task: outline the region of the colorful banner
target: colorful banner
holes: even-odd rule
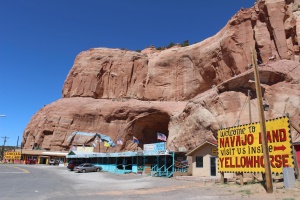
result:
[[[110,144],[108,142],[104,141],[104,146],[106,147],[110,147]]]
[[[250,124],[233,127],[218,130],[218,172],[265,172],[261,133],[259,122]],[[282,167],[294,167],[293,161],[290,130],[288,117],[282,117],[266,121],[267,136],[268,148],[272,173],[282,173]]]

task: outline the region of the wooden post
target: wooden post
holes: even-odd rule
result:
[[[225,184],[224,172],[221,172],[221,181],[220,179],[221,183],[221,184]]]
[[[243,177],[243,173],[240,173],[240,183],[242,187],[244,184]]]
[[[256,52],[253,53],[252,49],[251,47],[252,60],[254,67],[254,72],[256,91],[258,103],[258,111],[260,119],[260,123],[262,139],[262,143],[264,160],[265,171],[266,189],[267,193],[273,193],[273,186],[271,172],[270,160],[268,146],[266,131],[266,126],[264,113],[263,106],[262,96],[260,82],[259,74],[257,64],[256,56]]]
[[[296,176],[297,179],[300,180],[299,171],[298,161],[295,149],[294,145],[292,148],[293,148],[293,153],[294,161],[294,165]]]
[[[252,123],[252,119],[251,110],[251,100],[250,102],[251,98],[250,93],[251,93],[249,89],[248,91],[248,95],[249,101],[248,99],[249,113],[249,119],[250,123]]]
[[[98,143],[98,152],[100,153],[101,152],[100,149],[101,138],[99,136],[99,141],[97,141]]]

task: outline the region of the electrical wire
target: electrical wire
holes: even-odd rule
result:
[[[244,104],[241,110],[240,111],[240,112],[236,121],[233,126],[234,126],[239,122],[241,114],[244,109],[248,99],[250,98],[248,97],[246,97]]]

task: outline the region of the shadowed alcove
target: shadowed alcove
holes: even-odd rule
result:
[[[169,132],[168,131],[168,125],[170,120],[170,116],[169,115],[165,113],[158,112],[156,113],[152,113],[145,116],[139,118],[132,122],[130,126],[128,128],[128,133],[131,133],[127,136],[132,137],[132,136],[136,137],[139,141],[139,147],[142,148],[144,144],[149,144],[159,142],[164,142],[162,141],[157,139],[157,132],[162,133],[168,137]]]

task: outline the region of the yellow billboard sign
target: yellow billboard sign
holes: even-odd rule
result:
[[[218,172],[265,172],[264,163],[261,132],[259,122],[250,124],[233,127],[218,130]],[[266,121],[267,136],[268,148],[272,173],[282,173],[282,167],[294,167],[289,124],[289,120],[288,117],[282,117]]]
[[[5,152],[4,157],[4,159],[11,160],[20,160],[21,158],[21,153],[19,152],[13,152],[9,151],[11,152]]]

